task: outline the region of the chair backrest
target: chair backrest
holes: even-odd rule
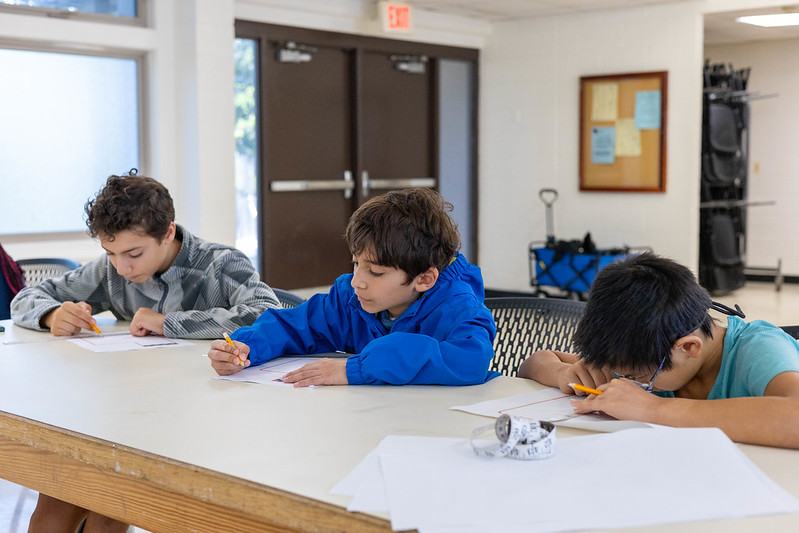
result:
[[[16,261],[22,270],[24,275],[27,286],[32,286],[40,284],[44,280],[59,276],[68,271],[73,270],[79,267],[80,263],[74,260],[65,258],[36,258],[32,259],[22,259]]]
[[[293,308],[298,306],[305,302],[305,299],[300,296],[289,291],[272,287],[272,289],[283,307],[284,308]]]
[[[490,368],[507,376],[516,376],[518,367],[522,361],[537,350],[546,349],[568,351],[572,349],[571,338],[584,311],[585,302],[550,298],[528,297],[485,298],[485,304],[492,313],[497,327],[497,332],[494,343],[494,357]]]
[[[799,325],[788,325],[784,326],[780,326],[783,330],[794,338],[799,340]]]

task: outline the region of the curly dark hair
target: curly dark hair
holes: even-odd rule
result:
[[[94,198],[87,201],[84,208],[89,235],[114,240],[115,236],[122,231],[135,229],[143,231],[148,235],[160,241],[164,238],[175,215],[173,201],[166,187],[153,178],[141,176],[131,173],[123,176],[113,175],[108,178],[105,185]]]
[[[392,191],[371,199],[362,205],[351,217],[346,230],[345,239],[352,254],[356,255],[371,247],[375,254],[374,260],[379,265],[396,268],[405,272],[409,282],[432,266],[442,272],[460,248],[460,237],[455,223],[447,213],[453,209],[452,204],[445,202],[438,192],[425,188]]]

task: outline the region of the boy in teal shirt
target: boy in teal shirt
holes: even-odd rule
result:
[[[592,286],[585,312],[573,340],[580,355],[551,351],[538,351],[521,364],[518,375],[573,393],[570,382],[598,389],[603,393],[572,401],[576,414],[600,411],[619,419],[683,427],[719,427],[734,441],[799,449],[799,343],[778,327],[763,321],[745,322],[736,316],[729,316],[727,328],[721,327],[707,312],[711,308],[730,314],[742,314],[714,303],[689,270],[673,261],[650,254],[643,254],[610,265],[601,271]]]

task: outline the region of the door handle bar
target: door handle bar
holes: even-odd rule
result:
[[[361,176],[361,189],[363,194],[366,195],[372,190],[385,190],[403,188],[436,187],[436,179],[431,177],[410,178],[400,179],[370,179],[367,171],[362,171]]]
[[[340,190],[344,192],[345,199],[351,198],[355,185],[351,171],[348,170],[343,172],[343,180],[272,180],[270,183],[270,191],[275,192],[294,192],[317,191],[335,191]]]

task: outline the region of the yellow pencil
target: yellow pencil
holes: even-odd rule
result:
[[[100,329],[95,325],[97,324],[92,323],[91,326],[94,331],[99,335],[102,335],[102,333]]]
[[[235,346],[226,331],[223,331],[223,335],[227,343],[231,346],[235,348]],[[244,361],[241,357],[237,355],[237,359],[239,360],[239,364],[240,366],[244,366]]]
[[[574,383],[567,384],[574,389],[591,394],[598,395],[602,394],[602,391]]]

